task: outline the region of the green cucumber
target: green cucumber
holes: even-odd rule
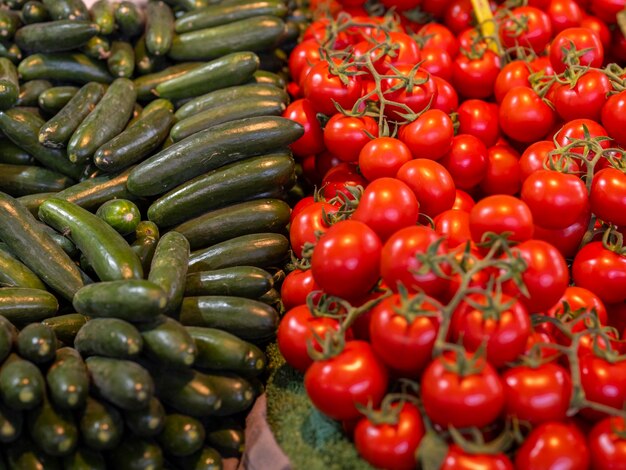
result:
[[[31,409],[40,404],[44,398],[46,383],[38,367],[31,362],[23,359],[13,353],[5,360],[0,369],[0,396],[4,404],[15,411]]]
[[[85,360],[94,387],[98,395],[124,410],[138,410],[147,406],[153,396],[154,384],[150,374],[141,366],[134,362],[124,360],[92,356]]]
[[[117,470],[160,470],[164,468],[164,462],[163,453],[160,447],[154,442],[150,440],[145,440],[132,436],[127,439],[124,439],[120,445],[109,453],[110,468],[114,468]]]
[[[152,54],[158,56],[167,54],[171,46],[174,32],[174,16],[170,7],[165,3],[161,1],[148,2],[146,10],[146,27],[145,38],[147,51]]]
[[[113,33],[115,29],[115,5],[107,0],[98,0],[92,4],[90,11],[92,20],[100,29],[100,33],[104,35],[109,35]]]
[[[46,454],[23,434],[19,439],[10,446],[7,446],[6,453],[8,468],[11,470],[60,470],[63,468],[57,458]]]
[[[135,59],[135,67],[137,74],[144,75],[154,73],[165,68],[168,64],[168,60],[166,56],[154,56],[148,52],[146,46],[145,35],[142,35],[135,43],[134,51]]]
[[[169,53],[170,58],[177,61],[198,60],[210,60],[236,51],[250,51],[254,52],[267,49],[276,45],[284,30],[285,24],[280,18],[274,16],[262,15],[236,21],[226,24],[198,30],[181,34],[174,37]]]
[[[130,1],[123,1],[116,5],[115,12],[115,19],[121,33],[128,38],[140,35],[144,28],[144,16],[142,10],[134,3]]]
[[[16,105],[19,96],[20,90],[17,71],[15,65],[8,59],[0,56],[0,110],[6,110]]]
[[[263,269],[250,266],[236,266],[232,267],[210,271],[196,272],[188,274],[185,286],[185,296],[189,297],[196,296],[230,296],[256,299],[272,288],[273,282],[272,275]]]
[[[256,397],[256,391],[250,382],[234,374],[209,374],[207,377],[213,388],[221,399],[221,407],[213,414],[216,416],[228,416],[243,412],[252,406]]]
[[[18,335],[17,340],[17,349],[20,356],[25,359],[37,364],[44,364],[50,362],[55,358],[57,347],[57,339],[53,329],[41,323],[31,323],[22,329]]]
[[[110,55],[107,60],[107,64],[110,72],[114,77],[120,77],[131,78],[133,75],[135,64],[134,51],[132,45],[124,41],[113,41],[111,44],[111,50]]]
[[[179,121],[206,110],[218,108],[226,103],[237,101],[243,101],[255,98],[276,99],[287,105],[289,98],[284,90],[271,85],[259,84],[248,84],[219,89],[191,99],[180,107],[176,112],[175,116]]]
[[[197,451],[202,447],[205,437],[205,430],[203,424],[195,418],[186,415],[173,413],[166,416],[163,430],[157,439],[163,450],[169,455],[179,457],[191,455]]]
[[[73,162],[83,162],[89,159],[96,151],[102,145],[119,134],[124,129],[132,114],[136,96],[133,82],[125,78],[117,78],[109,87],[102,98],[97,104],[91,113],[86,117],[73,134],[67,146],[69,159]]]
[[[74,184],[73,180],[66,176],[48,169],[37,166],[17,165],[6,164],[0,163],[0,190],[15,197],[23,196],[38,193],[57,192]]]
[[[23,423],[23,416],[22,412],[10,409],[0,402],[0,443],[6,444],[13,442],[19,438],[22,433]]]
[[[302,126],[290,120],[280,117],[270,116],[244,119],[218,125],[197,133],[170,146],[139,164],[130,174],[127,184],[132,193],[142,196],[152,196],[161,194],[195,177],[233,162],[288,145],[298,139],[303,133]],[[184,160],[185,164],[182,168],[180,162]]]
[[[24,26],[17,31],[15,35],[15,42],[21,49],[32,53],[39,52],[44,53],[68,51],[80,47],[99,32],[99,27],[95,24],[88,21],[83,21],[63,19],[59,20],[33,24]]]
[[[140,279],[144,276],[141,263],[124,238],[102,219],[73,203],[60,199],[52,198],[43,202],[39,209],[39,218],[46,223],[62,233],[68,233],[70,238],[85,256],[101,281],[112,281],[124,279]]]
[[[176,462],[181,470],[222,470],[223,466],[221,454],[214,449],[205,445],[201,450],[189,456],[183,457],[176,459]]]
[[[45,290],[17,287],[0,287],[0,314],[13,323],[24,325],[31,322],[40,321],[53,315],[58,311],[58,302],[55,296]]]
[[[131,247],[141,261],[144,273],[148,273],[150,268],[151,264],[159,239],[160,239],[158,227],[153,222],[147,221],[142,221],[138,226],[136,233],[136,239],[131,246]]]
[[[114,199],[106,202],[97,209],[96,215],[101,218],[122,235],[127,235],[134,232],[141,221],[141,214],[139,208],[131,201],[124,199]]]
[[[22,84],[16,105],[18,106],[33,107],[38,106],[38,98],[40,94],[53,86],[48,80],[32,80]]]
[[[138,330],[131,324],[123,320],[115,318],[95,318],[88,321],[78,332],[74,340],[74,347],[80,352],[83,357],[97,355],[107,357],[122,359],[130,359],[140,354],[143,348],[143,341],[142,336]]]
[[[64,19],[75,20],[89,20],[90,16],[86,6],[85,5],[82,0],[42,0],[44,5],[46,6],[51,16],[55,20],[60,20]]]
[[[79,254],[77,249],[75,245],[66,237],[52,228],[42,223],[41,225],[48,233],[52,238],[55,242],[58,245],[62,248],[65,253],[73,259]],[[39,205],[48,198],[48,197],[40,201]],[[59,193],[54,193],[55,195]],[[19,199],[22,201],[22,198]]]
[[[95,317],[106,318],[118,318],[133,322],[143,322],[153,320],[162,312],[166,305],[167,299],[164,291],[149,280],[130,280],[103,282],[88,285],[77,292],[72,302],[78,312]]]
[[[21,262],[8,251],[0,247],[0,286],[29,288],[34,289],[45,290],[46,287],[36,274]]]
[[[172,313],[177,310],[181,303],[185,289],[185,281],[187,273],[190,253],[190,248],[189,243],[185,237],[177,232],[169,232],[162,236],[157,245],[152,261],[148,276],[148,280],[160,287],[166,293],[167,299],[167,305],[165,309],[165,313]]]
[[[16,32],[20,27],[22,23],[19,12],[7,9],[0,9],[0,38],[4,41],[10,41],[14,36]]]
[[[124,425],[121,415],[114,407],[107,403],[88,397],[85,408],[84,408],[80,417],[79,426],[82,442],[92,450],[99,451],[112,449],[119,445],[123,435]]]
[[[0,139],[0,163],[19,165],[33,165],[36,161],[30,154],[19,147],[10,140],[6,139]]]
[[[60,409],[73,410],[82,409],[85,405],[89,391],[89,375],[85,364],[80,354],[76,349],[68,347],[64,347],[57,350],[55,361],[48,370],[46,377],[50,398],[54,405]],[[66,324],[63,328],[67,328]]]
[[[100,453],[84,447],[80,447],[69,455],[64,457],[63,462],[63,468],[66,470],[106,470],[106,462],[104,458]]]
[[[161,431],[164,425],[166,413],[164,408],[160,401],[154,396],[150,401],[147,407],[134,411],[125,411],[124,414],[125,423],[129,430],[135,435],[142,438],[148,438],[157,436]]]
[[[196,417],[212,416],[221,406],[221,399],[214,391],[207,375],[192,369],[170,369],[172,370],[160,371],[158,370],[152,371],[155,378],[157,390],[157,394],[163,403],[180,413]]]
[[[259,58],[252,52],[244,51],[231,53],[210,61],[199,67],[181,76],[173,78],[160,84],[156,87],[155,94],[161,97],[171,99],[179,99],[190,98],[229,86],[239,85],[247,82],[259,66]]]
[[[245,445],[245,433],[241,426],[232,420],[228,419],[207,428],[207,443],[215,448],[225,457],[237,457],[243,453]]]
[[[48,192],[46,193],[38,193],[22,196],[17,199],[28,211],[36,217],[38,213],[39,206],[46,200],[57,195],[59,192]],[[55,233],[57,232],[53,230]]]
[[[202,63],[194,62],[190,62],[188,63],[183,63],[172,66],[160,71],[147,74],[134,79],[134,83],[137,93],[137,98],[140,100],[151,100],[154,96],[153,91],[159,84],[185,74],[194,69],[202,65]]]
[[[159,365],[180,368],[189,367],[194,363],[196,352],[196,347],[193,340],[187,331],[180,323],[173,319],[165,316],[157,318],[154,322],[141,325],[140,329],[143,339],[145,355]]]
[[[185,327],[192,337],[197,347],[197,354],[194,366],[209,370],[234,372],[243,376],[257,376],[265,370],[267,361],[265,355],[258,347],[239,338],[225,331],[212,328],[198,327]]]
[[[110,40],[106,37],[101,36],[97,35],[88,40],[86,44],[82,48],[78,49],[87,56],[93,59],[98,60],[107,60],[111,53],[111,44]],[[107,71],[108,69],[108,63],[107,65]]]
[[[280,304],[281,300],[280,292],[276,288],[272,288],[262,295],[257,300],[265,303],[269,305],[276,306]]]
[[[58,339],[65,344],[72,344],[77,333],[80,329],[88,320],[86,316],[76,313],[71,313],[69,314],[61,315],[45,319],[41,322],[53,329]]]
[[[50,20],[50,16],[48,10],[42,2],[34,0],[32,0],[25,3],[22,8],[21,13],[23,22],[28,25],[29,24],[44,22]]]
[[[16,66],[21,61],[23,56],[21,51],[16,44],[11,44],[8,48],[1,44],[0,51],[0,56],[7,58]]]
[[[44,399],[42,403],[34,409],[28,413],[27,420],[30,434],[34,441],[46,454],[59,457],[71,454],[78,444],[78,430],[71,413],[65,410],[55,408],[49,400]]]
[[[59,86],[50,88],[42,92],[38,97],[38,105],[43,111],[54,114],[58,113],[78,92],[80,88],[73,86]]]
[[[254,75],[254,79],[251,84],[262,84],[276,87],[280,89],[284,89],[287,84],[286,80],[278,74],[269,71],[263,70],[258,70]]]
[[[113,81],[113,77],[109,73],[105,66],[84,54],[67,52],[65,53],[40,53],[31,55],[21,61],[18,67],[18,71],[23,80],[44,79],[83,84],[93,81],[103,83],[109,83]]]
[[[261,302],[244,298],[225,296],[201,296],[199,297],[185,297],[181,308],[179,321],[184,325],[220,329],[246,340],[263,340],[273,337],[278,325],[279,317],[275,309]]]
[[[17,328],[8,320],[4,317],[0,316],[0,362],[4,362],[12,350],[17,338],[18,332]]]
[[[170,3],[174,6],[177,7],[177,11],[190,11],[197,10],[205,8],[210,5],[215,3],[219,3],[219,0],[169,0],[168,3]]]

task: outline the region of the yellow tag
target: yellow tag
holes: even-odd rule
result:
[[[626,37],[626,8],[617,13],[616,17],[618,25],[623,35]]]
[[[495,24],[488,0],[471,0],[474,13],[478,23],[480,26],[482,34],[486,37],[497,38],[497,33]],[[496,54],[499,54],[498,44],[497,39],[488,42],[489,46]]]

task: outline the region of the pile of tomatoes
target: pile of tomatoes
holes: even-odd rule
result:
[[[303,124],[306,134],[291,147],[308,181],[318,189],[294,206],[289,230],[295,265],[284,281],[281,294],[287,312],[279,326],[278,345],[288,364],[304,373],[305,388],[315,408],[341,422],[362,457],[375,467],[387,469],[451,469],[585,470],[626,469],[626,159],[626,70],[626,41],[615,19],[625,0],[530,0],[522,6],[491,2],[496,34],[488,38],[472,13],[470,0],[383,0],[384,16],[369,15],[362,0],[342,0],[323,4],[326,12],[310,25],[289,58],[292,102],[283,115]]]

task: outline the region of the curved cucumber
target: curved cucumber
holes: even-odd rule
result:
[[[236,266],[232,267],[210,271],[203,271],[188,274],[185,285],[185,296],[231,296],[257,299],[273,287],[273,279],[272,275],[263,269],[250,266]]]
[[[15,42],[21,49],[31,52],[41,52],[45,53],[67,51],[80,47],[99,32],[99,27],[89,21],[70,20],[64,19],[62,20],[52,21],[28,25],[23,27],[18,30],[15,36]]]
[[[0,110],[6,110],[17,104],[20,90],[17,71],[15,65],[8,59],[0,56]]]
[[[92,4],[90,11],[93,22],[98,25],[101,34],[108,35],[114,32],[115,28],[115,11],[114,4],[106,0],[98,0]]]
[[[157,369],[152,371],[156,381],[157,393],[159,397],[164,404],[181,413],[192,416],[203,417],[213,415],[221,406],[221,399],[215,392],[212,385],[208,380],[207,375],[192,369],[173,369],[165,371]]]
[[[155,97],[154,96],[153,92],[159,84],[185,74],[194,69],[202,65],[202,63],[196,62],[190,62],[174,65],[158,72],[150,73],[134,79],[134,83],[137,93],[137,98],[140,100],[149,100]]]
[[[65,344],[72,344],[77,333],[84,324],[88,321],[88,317],[77,313],[69,313],[71,314],[60,315],[45,319],[41,322],[53,329],[58,339]]]
[[[32,107],[38,106],[38,99],[40,94],[53,86],[48,80],[33,80],[24,83],[21,87],[17,102],[17,106]]]
[[[0,139],[0,163],[16,165],[33,165],[36,161],[30,154],[15,144],[11,140],[5,139]]]
[[[96,355],[101,356],[122,359],[130,359],[136,356],[142,351],[143,345],[143,340],[141,335],[137,329],[131,324],[123,320],[116,318],[96,318],[88,321],[78,332],[74,340],[74,346],[81,354],[84,357]]]
[[[56,20],[68,19],[71,20],[89,20],[90,16],[86,6],[85,5],[82,0],[42,0],[44,5],[46,6],[52,18]]]
[[[134,51],[132,45],[124,41],[114,41],[111,45],[111,53],[107,60],[107,64],[110,72],[114,77],[120,77],[131,78],[134,72],[135,64]]]
[[[148,52],[157,56],[167,54],[171,46],[174,30],[174,16],[170,7],[162,1],[149,2],[146,9],[147,20],[146,18],[146,28],[145,39]]]
[[[38,105],[43,111],[54,114],[58,113],[78,92],[80,88],[73,86],[61,86],[49,88],[38,95]]]
[[[86,402],[89,391],[89,375],[85,364],[81,356],[77,350],[69,347],[64,347],[57,351],[55,361],[48,370],[46,377],[50,398],[53,403],[60,409],[73,410],[82,409]]]
[[[31,271],[27,266],[22,263],[10,253],[6,250],[0,247],[0,285],[10,287],[22,287],[35,289],[46,290],[45,286],[36,274]]]
[[[93,60],[83,53],[40,53],[31,55],[21,61],[18,67],[18,71],[23,80],[41,79],[54,80],[83,84],[93,81],[103,83],[109,83],[114,80],[104,65]]]
[[[48,169],[37,166],[16,165],[4,164],[0,163],[0,190],[16,197],[38,193],[57,192],[70,186],[74,183],[73,180],[66,176]]]
[[[177,310],[182,300],[185,288],[185,280],[188,268],[190,252],[190,245],[186,238],[178,232],[169,232],[162,236],[157,245],[152,261],[148,277],[147,279],[163,289],[167,297],[167,305],[165,309],[165,313],[171,313]]]
[[[28,288],[8,287],[2,287],[0,290],[0,314],[13,323],[24,325],[33,322],[40,321],[53,315],[58,311],[58,301],[52,294],[44,290]]]

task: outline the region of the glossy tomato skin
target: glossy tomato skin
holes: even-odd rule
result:
[[[397,72],[395,75],[405,76],[405,80],[394,78],[387,78],[383,79],[381,86],[382,91],[388,100],[406,105],[414,113],[419,113],[427,108],[431,102],[435,100],[438,91],[437,85],[428,72],[421,69],[414,70],[412,65],[408,65],[401,64],[396,67]],[[406,114],[407,110],[396,105],[389,105],[385,107],[385,114],[389,119],[396,120],[402,120],[402,114]],[[412,78],[414,85],[409,89],[408,79]]]
[[[626,257],[605,248],[601,242],[591,242],[580,250],[574,259],[572,274],[576,285],[588,289],[594,293],[605,303],[617,303],[626,300]]]
[[[485,50],[482,57],[473,59],[462,53],[457,56],[453,63],[453,74],[452,81],[459,94],[467,98],[484,99],[492,96],[496,79],[500,70],[500,59],[498,55],[490,50]]]
[[[388,373],[382,362],[373,351],[369,343],[363,341],[355,340],[346,342],[344,350],[336,356],[329,359],[314,362],[307,370],[304,379],[304,383],[307,394],[316,408],[329,417],[339,420],[349,420],[362,416],[355,404],[378,406],[386,393],[388,382]]]
[[[515,8],[511,11],[511,15],[515,18],[504,22],[500,30],[500,34],[503,45],[507,48],[518,46],[529,48],[539,55],[543,52],[551,39],[552,27],[549,16],[538,8],[531,6],[524,6]],[[520,23],[524,26],[519,28],[516,23]]]
[[[547,313],[550,317],[561,318],[565,310],[565,302],[569,305],[570,311],[574,312],[579,311],[582,313],[587,313],[595,310],[598,319],[601,325],[606,325],[608,321],[607,311],[605,306],[601,299],[594,293],[582,287],[576,286],[569,286],[561,298]],[[583,331],[585,327],[583,322],[579,322],[579,325],[573,328],[573,332]]]
[[[474,199],[471,195],[464,191],[456,188],[455,194],[456,194],[454,203],[452,209],[463,210],[469,213],[476,203]]]
[[[421,115],[414,121],[401,127],[398,136],[401,141],[405,143],[410,150],[413,158],[424,158],[437,160],[444,156],[450,149],[454,135],[454,125],[449,115],[438,109],[429,109]]]
[[[556,35],[564,30],[568,28],[573,28],[579,26],[582,20],[582,11],[578,4],[573,0],[551,0],[547,12],[550,18],[553,34]]]
[[[519,192],[521,185],[521,181],[519,161],[519,155],[511,146],[504,144],[500,144],[492,146],[488,150],[488,163],[486,175],[480,185],[483,194],[488,195],[503,194],[514,195]]]
[[[498,107],[496,104],[487,102],[482,100],[473,99],[464,101],[457,109],[459,126],[458,134],[469,134],[478,138],[488,147],[495,145],[500,135],[498,120]]]
[[[310,269],[305,270],[295,269],[286,276],[281,286],[281,299],[285,310],[290,310],[295,307],[306,303],[307,297],[311,292],[319,290],[319,286],[315,284],[312,273]]]
[[[419,32],[419,35],[422,41],[422,48],[433,47],[446,50],[452,58],[456,57],[459,47],[458,41],[455,35],[445,26],[434,22],[430,22],[422,27]],[[447,6],[447,2],[445,2],[444,7]],[[424,9],[425,9],[426,5],[423,5]]]
[[[449,447],[448,453],[440,469],[441,470],[474,470],[478,469],[483,470],[514,470],[513,465],[508,457],[503,454],[469,454],[456,444],[454,444]]]
[[[435,161],[426,159],[415,159],[406,163],[398,170],[397,179],[407,184],[411,189],[415,195],[419,204],[420,212],[425,214],[432,218],[444,211],[452,208],[456,195],[454,182],[450,174],[443,165]]]
[[[573,87],[568,84],[562,84],[556,87],[553,97],[555,107],[558,114],[563,120],[568,121],[581,118],[585,118],[599,121],[603,107],[607,100],[607,95],[612,89],[609,79],[603,72],[596,70],[590,70],[580,76]]]
[[[606,222],[614,224],[620,227],[626,226],[626,174],[621,171],[614,168],[606,168],[601,170],[594,176],[590,191],[591,210],[600,219]]]
[[[576,254],[588,227],[591,215],[589,210],[580,216],[578,220],[571,225],[563,229],[547,229],[535,224],[533,237],[539,240],[545,241],[556,247],[565,258],[569,259],[573,258]]]
[[[447,114],[454,112],[459,107],[459,98],[457,92],[450,82],[437,76],[432,76],[433,81],[436,83],[438,92],[436,98],[431,107],[431,109],[437,109],[442,111]]]
[[[526,148],[522,154],[519,161],[520,165],[521,177],[522,184],[533,172],[544,169],[551,169],[550,165],[563,167],[563,172],[571,174],[577,174],[580,170],[580,166],[575,159],[564,160],[563,157],[549,154],[556,149],[554,142],[546,140],[533,143]],[[547,168],[543,167],[547,165]]]
[[[401,405],[394,405],[402,407],[398,414],[397,423],[393,424],[375,424],[365,417],[358,422],[354,432],[354,438],[355,446],[360,455],[369,463],[377,468],[383,468],[391,470],[411,470],[417,467],[416,452],[425,431],[419,409],[412,403],[406,402]]]
[[[318,42],[313,39],[309,39],[302,42],[294,48],[289,57],[289,71],[294,82],[301,85],[301,81],[315,63],[321,61],[320,46]]]
[[[534,228],[533,224],[532,213],[526,204],[522,201],[512,196],[504,195],[495,195],[484,198],[475,205],[470,212],[470,231],[472,235],[472,240],[476,243],[481,242],[483,235],[488,232],[493,232],[499,234],[509,232],[509,240],[520,242],[526,241],[532,237]]]
[[[360,80],[354,76],[347,77],[348,84],[342,83],[338,76],[331,73],[329,69],[329,65],[327,61],[321,61],[313,66],[303,81],[303,88],[304,96],[310,100],[316,111],[326,115],[331,116],[337,112],[335,105],[333,100],[345,109],[350,110],[361,95],[362,87]]]
[[[522,60],[514,60],[503,67],[496,78],[494,94],[497,102],[500,103],[508,91],[517,86],[527,87],[530,85],[529,78],[532,71],[528,63]]]
[[[441,213],[434,219],[435,227],[435,231],[440,235],[445,237],[448,245],[452,249],[471,240],[471,234],[469,228],[469,212],[462,210],[454,209],[450,209]]]
[[[291,246],[297,259],[302,257],[302,251],[305,243],[316,243],[316,232],[324,232],[328,229],[328,225],[324,222],[323,213],[331,213],[336,212],[337,208],[333,205],[325,202],[316,202],[301,210],[301,212],[295,216],[291,223],[290,230],[290,238]]]
[[[619,417],[607,417],[596,424],[592,429],[588,437],[592,466],[593,470],[624,470],[626,467],[626,439],[615,432],[624,433],[626,426],[623,418]]]
[[[323,132],[320,124],[316,116],[316,112],[311,102],[306,99],[300,99],[289,104],[283,114],[283,117],[290,119],[302,125],[304,129],[304,134],[296,141],[292,143],[290,147],[295,156],[301,157],[322,152],[325,148],[323,138]]]
[[[573,27],[561,31],[554,39],[551,44],[549,53],[551,65],[556,73],[562,73],[566,68],[565,60],[567,52],[572,50],[572,42],[576,51],[580,51],[587,50],[577,59],[582,66],[601,67],[604,59],[604,52],[602,44],[599,37],[592,31],[585,28]]]
[[[601,121],[603,126],[611,137],[621,146],[626,146],[626,91],[622,91],[609,97],[601,111]]]
[[[507,92],[501,102],[499,110],[499,121],[502,131],[509,137],[519,142],[528,143],[535,142],[545,137],[549,129],[553,128],[555,121],[555,113],[537,94],[533,89],[526,87],[514,87]]]
[[[342,162],[329,169],[322,179],[322,196],[327,200],[334,198],[341,192],[345,194],[350,199],[355,199],[346,188],[348,186],[366,186],[367,182],[362,175],[358,173],[356,165],[348,162]]]
[[[486,147],[482,141],[472,135],[464,134],[460,134],[455,136],[452,142],[452,146],[448,153],[439,161],[448,171],[452,177],[456,187],[460,189],[468,190],[474,188],[482,181],[485,176],[487,169],[488,152]]]
[[[589,452],[584,435],[574,424],[559,422],[546,422],[535,428],[528,436],[517,452],[515,460],[515,470],[553,470],[557,469],[580,470],[588,470],[590,461]]]
[[[446,50],[431,47],[427,47],[421,50],[421,61],[422,59],[421,67],[433,76],[439,77],[448,81],[451,81],[452,77],[452,59]]]
[[[359,155],[359,168],[364,177],[369,181],[373,181],[378,178],[389,177],[395,177],[398,171],[404,164],[412,159],[411,151],[407,145],[400,140],[390,137],[380,137],[370,141],[364,146]]]
[[[581,383],[586,397],[589,401],[599,403],[619,410],[623,409],[626,399],[626,361],[622,360],[618,360],[612,363],[593,354],[587,354],[579,358],[580,364]],[[580,412],[589,419],[596,420],[604,418],[607,414],[594,410],[588,409],[584,409]]]
[[[332,116],[324,128],[323,133],[323,140],[327,149],[341,160],[354,163],[358,161],[360,151],[371,139],[367,133],[377,137],[378,133],[378,124],[374,119],[368,116],[358,117],[349,117],[338,113]]]
[[[625,5],[623,0],[596,0],[590,3],[590,10],[597,16],[605,22],[610,24],[616,22],[616,16],[619,11],[623,9]]]

